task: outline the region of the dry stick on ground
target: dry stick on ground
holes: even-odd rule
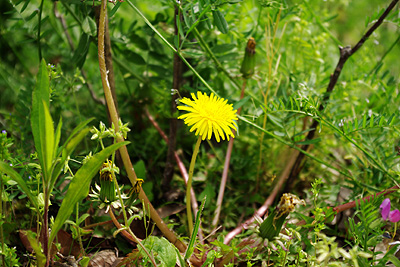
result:
[[[105,0],[102,0],[99,23],[98,44],[98,50],[99,64],[103,87],[108,108],[110,112],[111,118],[117,132],[119,131],[119,127],[118,122],[119,118],[110,89],[107,77],[107,72],[105,60],[104,49],[105,20],[107,9]],[[178,248],[180,252],[185,252],[186,247],[167,226],[163,221],[148,199],[142,188],[139,194],[139,199],[144,202],[144,206],[148,209],[147,211],[152,219],[160,230],[169,241]],[[122,160],[130,181],[134,186],[136,183],[137,177],[130,159],[126,146],[122,146],[119,150],[121,154]],[[118,137],[116,142],[122,142],[124,138]]]
[[[55,17],[59,19],[61,23],[64,33],[67,39],[69,45],[72,50],[75,50],[73,42],[71,37],[67,29],[67,25],[64,16],[60,14],[57,8],[57,1],[54,2],[53,10]],[[95,93],[93,89],[92,84],[88,82],[87,76],[85,71],[81,68],[81,74],[83,78],[91,96],[95,102],[100,104],[105,105],[105,101],[103,98],[99,98]]]
[[[171,117],[169,121],[169,135],[167,144],[168,148],[166,163],[163,175],[162,187],[165,189],[164,196],[170,189],[170,185],[174,172],[174,155],[176,144],[177,120],[174,116],[174,114],[177,110],[177,103],[176,105],[177,94],[173,93],[171,97]],[[182,62],[178,55],[174,52],[173,71],[173,82],[172,86],[173,90],[179,90],[182,82]],[[179,14],[179,8],[175,5],[175,13],[174,28],[175,34],[180,40],[180,36],[178,32],[177,21]],[[180,16],[178,20],[181,20]]]
[[[331,93],[337,83],[339,77],[345,63],[353,54],[357,52],[374,31],[382,24],[384,20],[390,12],[399,1],[400,0],[393,0],[384,12],[380,17],[365,34],[357,44],[352,48],[349,46],[343,47],[339,47],[340,51],[340,57],[336,67],[333,74],[331,75],[329,84],[323,98],[322,102],[318,108],[320,112],[323,111],[329,99]],[[291,191],[292,187],[302,168],[302,163],[305,156],[303,153],[300,153],[297,158],[291,170],[289,177],[285,186],[284,191],[287,192]],[[307,136],[306,140],[313,140],[318,124],[317,120],[313,120],[312,124],[310,127],[310,131]],[[309,148],[308,144],[301,147],[305,152]]]
[[[177,163],[179,169],[184,180],[185,184],[187,184],[188,178],[188,174],[187,170],[176,151],[173,151],[174,158]],[[147,117],[152,124],[156,129],[168,145],[169,140],[165,133],[164,132],[147,109],[145,109],[145,113]],[[191,189],[191,200],[193,212],[195,214],[197,214],[198,209],[198,205],[194,191],[193,186]],[[201,227],[199,227],[198,232],[199,241],[203,244],[204,242],[203,233]]]

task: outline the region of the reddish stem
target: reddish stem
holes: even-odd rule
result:
[[[383,194],[385,196],[394,192],[400,188],[397,185],[385,190],[384,190],[380,192],[375,195],[371,195],[358,200],[349,202],[345,204],[341,205],[338,206],[333,208],[333,211],[337,213],[347,210],[356,206],[356,201],[357,201],[359,205],[361,202],[361,200],[366,201],[370,201],[374,199],[376,197]]]
[[[123,228],[121,224],[118,221],[113,213],[112,209],[110,206],[109,213],[111,218],[115,226],[119,229]],[[131,241],[135,243],[137,243],[137,239],[136,241],[126,230],[124,230],[120,232],[124,237]],[[142,240],[138,238],[137,238],[141,243]]]

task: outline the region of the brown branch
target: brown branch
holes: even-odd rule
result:
[[[168,149],[165,168],[163,174],[163,179],[162,184],[163,188],[165,188],[164,192],[168,192],[170,188],[170,183],[172,179],[174,172],[174,154],[176,146],[177,120],[174,116],[174,114],[177,110],[176,99],[177,101],[177,94],[172,94],[171,101],[171,117],[169,121],[170,126],[169,129],[169,136],[167,144],[168,145]],[[174,53],[173,70],[173,81],[172,88],[179,91],[182,80],[182,61],[176,53]],[[177,19],[176,19],[179,15],[179,8],[175,5],[175,18],[174,22],[175,36],[181,37],[179,35],[177,24]]]
[[[390,188],[380,192],[375,195],[371,195],[361,199],[357,200],[358,204],[362,203],[361,202],[361,200],[366,201],[370,201],[374,199],[376,197],[383,194],[385,196],[394,192],[398,190],[399,188],[399,186],[394,186]],[[352,201],[342,205],[337,206],[333,208],[333,211],[337,213],[347,210],[356,206],[356,201]]]
[[[127,239],[135,243],[141,242],[142,240],[136,237],[136,239],[125,230],[120,231],[120,233]],[[119,223],[112,210],[112,207],[110,207],[108,212],[111,218],[111,219],[115,226],[119,229],[123,228],[123,226]]]
[[[117,100],[115,83],[113,67],[111,49],[111,43],[110,39],[109,30],[108,16],[106,14],[105,23],[104,44],[105,62],[107,70],[107,76],[112,96],[114,100],[114,104],[116,108],[119,117],[118,103]],[[99,28],[100,9],[100,5],[94,7],[95,14],[97,25]],[[110,124],[111,124],[111,118],[109,112],[108,116]],[[102,99],[105,104],[107,104],[103,99]],[[108,111],[110,109],[107,109],[107,113]]]
[[[393,0],[384,12],[380,17],[371,27],[354,47],[349,46],[343,47],[339,47],[340,53],[340,57],[334,72],[330,77],[330,81],[328,85],[325,93],[323,97],[323,100],[318,109],[320,112],[323,111],[338,80],[343,69],[343,67],[346,62],[353,54],[357,52],[374,31],[382,24],[384,20],[390,12],[399,1],[400,0]],[[297,158],[293,166],[284,190],[287,192],[291,191],[292,187],[302,168],[302,163],[305,156],[303,153],[300,153]],[[318,123],[316,120],[313,120],[309,133],[306,138],[306,140],[310,140],[314,138]],[[307,151],[310,145],[306,144],[301,147],[302,150]]]

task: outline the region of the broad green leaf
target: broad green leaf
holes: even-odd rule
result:
[[[31,126],[35,145],[39,160],[42,167],[45,165],[45,158],[44,154],[46,149],[43,149],[44,144],[42,143],[46,142],[44,134],[45,130],[45,114],[43,102],[44,104],[45,102],[48,107],[50,102],[49,77],[47,70],[46,64],[44,60],[42,60],[37,79],[36,87],[35,87],[32,98]]]
[[[221,33],[225,34],[229,32],[229,28],[227,23],[224,17],[224,16],[221,11],[217,9],[218,10],[213,10],[212,12],[214,19],[214,23],[217,27]]]
[[[4,162],[0,161],[0,172],[2,172],[6,174],[13,180],[18,183],[18,184],[29,199],[32,204],[35,208],[38,213],[39,213],[38,202],[37,204],[37,199],[31,192],[31,191],[21,176]]]
[[[135,174],[136,172],[137,177],[142,179],[146,179],[146,168],[145,164],[143,160],[139,160],[134,166]]]
[[[86,127],[86,125],[94,119],[95,118],[91,118],[87,120],[82,122],[77,126],[75,127],[67,139],[63,146],[63,149],[68,143],[69,145],[70,140],[76,136],[82,129]]]
[[[57,151],[59,144],[61,136],[62,121],[62,117],[61,116],[58,124],[57,127],[55,134],[54,152],[54,155],[58,155],[57,154],[58,151]]]
[[[146,65],[146,62],[144,58],[139,54],[132,51],[126,50],[125,58],[134,64],[139,65]]]
[[[88,194],[91,180],[94,176],[99,170],[104,161],[116,150],[124,145],[130,144],[127,142],[122,142],[110,146],[106,148],[100,152],[96,154],[85,164],[79,169],[72,180],[70,184],[66,195],[62,203],[52,228],[51,233],[49,240],[49,246],[51,245],[57,233],[61,228],[66,220],[69,218],[73,211],[77,202],[85,198]]]
[[[41,139],[42,151],[44,154],[44,165],[42,165],[42,171],[47,175],[44,175],[45,179],[45,183],[49,181],[50,173],[54,157],[54,153],[55,149],[54,146],[55,142],[54,129],[54,125],[49,109],[48,105],[43,101],[42,101],[44,113],[45,128],[41,132]]]
[[[155,258],[161,262],[162,263],[156,266],[162,267],[166,267],[175,266],[177,260],[174,246],[166,239],[163,237],[160,238],[155,236],[148,236],[142,243],[145,247]],[[148,257],[140,246],[138,246],[140,252],[144,259],[148,259]]]
[[[40,267],[45,266],[46,264],[46,258],[42,250],[41,245],[38,240],[36,236],[37,236],[37,234],[31,231],[21,231],[27,238],[32,248],[35,252],[35,254],[37,261],[37,266]]]

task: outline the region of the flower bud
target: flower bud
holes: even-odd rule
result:
[[[247,79],[251,77],[254,73],[255,65],[255,51],[256,43],[253,37],[251,37],[248,41],[245,51],[245,55],[242,64],[240,71],[242,73],[243,77]]]
[[[285,193],[281,198],[279,203],[275,209],[260,226],[260,237],[270,240],[279,235],[286,218],[289,214],[289,213],[293,211],[296,205],[299,204],[305,205],[304,200],[300,200],[297,196],[289,193]]]
[[[126,206],[129,207],[133,204],[136,199],[137,199],[141,189],[142,183],[144,182],[143,179],[139,179],[139,177],[136,181],[135,185],[131,188],[128,194],[128,200],[126,202]]]
[[[111,169],[113,165],[111,161],[107,161],[107,162],[103,164],[102,168],[100,170],[100,200],[106,203],[112,202],[116,200],[115,184],[114,183],[112,175]]]

